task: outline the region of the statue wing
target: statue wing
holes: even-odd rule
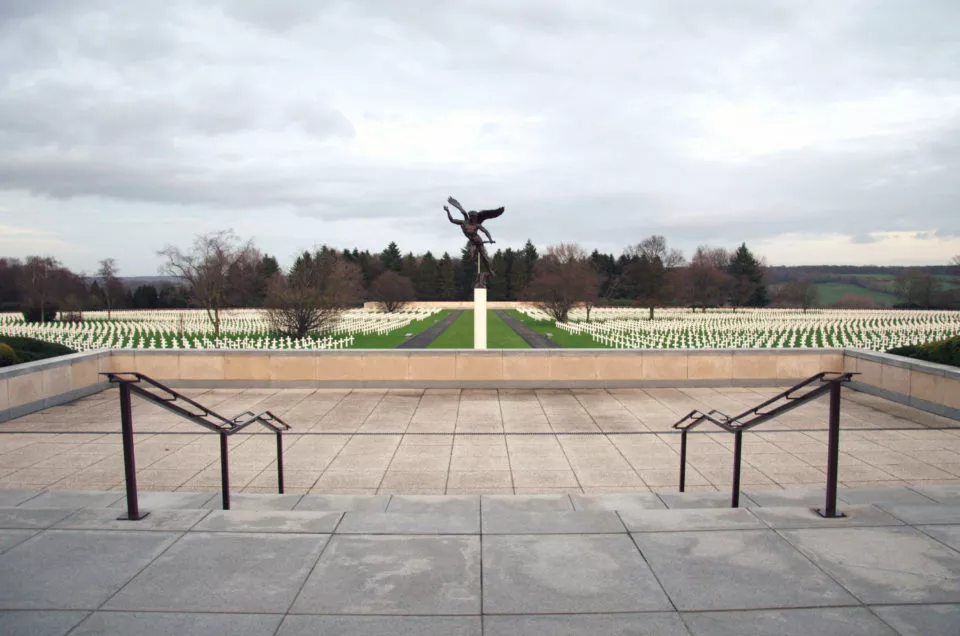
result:
[[[481,223],[489,219],[495,218],[501,216],[505,210],[504,206],[496,209],[479,211],[478,214],[478,221]]]

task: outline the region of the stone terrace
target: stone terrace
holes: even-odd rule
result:
[[[732,415],[779,392],[776,388],[656,389],[515,390],[403,389],[195,389],[184,392],[228,417],[243,411],[271,409],[295,428],[284,437],[287,492],[334,494],[538,494],[672,491],[677,487],[679,438],[670,425],[693,408],[717,408]],[[124,486],[119,431],[119,402],[116,390],[112,390],[0,424],[0,489],[74,489],[119,490]],[[841,487],[960,485],[960,422],[845,389],[841,421]],[[213,492],[220,488],[219,449],[214,434],[134,397],[134,418],[139,486],[144,491]],[[796,410],[745,435],[742,486],[745,490],[824,484],[827,409],[825,399]],[[275,493],[274,437],[245,431],[230,439],[231,483],[233,492]],[[705,431],[691,436],[687,482],[690,491],[727,491],[731,480],[732,434]]]

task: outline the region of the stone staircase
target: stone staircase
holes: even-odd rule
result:
[[[960,486],[932,486],[924,487],[840,489],[837,508],[847,516],[840,519],[823,519],[812,510],[823,505],[822,488],[743,492],[740,509],[729,509],[729,494],[715,492],[577,495],[300,495],[232,494],[232,510],[220,510],[220,493],[149,492],[140,494],[140,509],[151,514],[136,522],[117,519],[126,509],[123,491],[0,491],[0,530],[70,529],[75,530],[139,530],[289,533],[434,535],[558,534],[611,534],[641,532],[674,532],[704,530],[775,529],[951,524],[960,524]],[[13,546],[2,540],[0,552]]]

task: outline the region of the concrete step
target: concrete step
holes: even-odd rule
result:
[[[953,491],[944,489],[923,493],[907,489],[867,492],[852,490],[843,493],[850,499],[873,497],[877,503],[840,503],[844,518],[824,519],[804,502],[801,491],[753,492],[750,505],[736,509],[715,507],[715,498],[704,498],[702,493],[689,493],[663,499],[647,494],[595,495],[510,495],[470,496],[396,495],[392,496],[235,494],[231,511],[220,510],[218,493],[141,493],[140,507],[151,514],[137,523],[118,519],[125,513],[125,500],[121,492],[59,491],[39,492],[5,491],[0,506],[0,530],[76,529],[93,530],[119,529],[134,530],[283,533],[496,535],[501,534],[601,534],[807,528],[960,524],[960,501],[952,501]],[[664,502],[681,504],[668,509]],[[12,546],[0,544],[0,552]]]

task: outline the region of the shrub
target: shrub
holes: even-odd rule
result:
[[[960,367],[960,336],[955,336],[944,340],[891,349],[887,353],[909,357],[930,362]]]
[[[0,367],[10,366],[19,363],[19,360],[12,347],[6,344],[0,343]]]
[[[59,356],[76,353],[73,349],[58,344],[46,342],[30,338],[6,336],[0,336],[0,344],[4,344],[10,347],[14,352],[19,362],[24,363]]]
[[[22,310],[23,317],[27,323],[41,323],[41,309],[38,307],[27,307]],[[56,321],[58,308],[52,305],[46,305],[43,310],[42,315],[42,321],[47,323]]]

